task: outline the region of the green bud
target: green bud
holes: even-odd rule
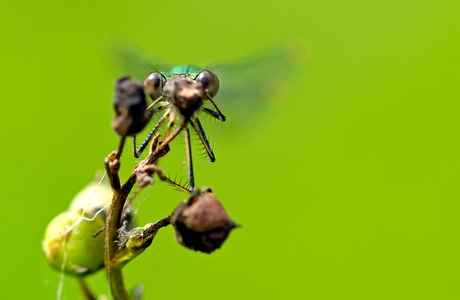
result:
[[[99,210],[104,207],[106,207],[106,211],[108,211],[108,204],[112,201],[113,193],[112,189],[103,181],[94,180],[89,184],[74,197],[69,207],[69,210],[76,210],[83,209],[92,216]]]
[[[42,243],[42,247],[48,262],[52,267],[58,270],[63,271],[67,274],[75,276],[82,276],[93,273],[104,266],[104,237],[103,233],[94,238],[92,235],[105,226],[105,219],[99,216],[95,217],[94,220],[86,220],[81,218],[83,210],[70,210],[60,214],[50,222],[46,230],[44,239]],[[91,217],[89,214],[85,213],[85,217]]]

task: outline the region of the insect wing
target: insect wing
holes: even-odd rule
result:
[[[249,127],[262,111],[274,102],[278,103],[287,98],[283,92],[295,82],[296,74],[308,55],[307,47],[301,42],[294,41],[277,45],[243,59],[226,63],[211,65],[207,68],[216,74],[220,83],[220,88],[214,100],[229,121],[229,126],[237,130]],[[152,58],[147,55],[141,53],[125,42],[114,42],[112,46],[112,57],[118,70],[123,71],[122,75],[129,75],[142,81],[148,73],[158,70],[167,76],[171,68],[169,64],[161,60]],[[213,108],[208,104],[206,107]]]
[[[255,118],[257,113],[261,111],[273,102],[279,102],[287,98],[283,93],[287,85],[294,77],[295,72],[300,65],[298,56],[302,54],[302,50],[298,45],[282,44],[253,55],[238,62],[219,64],[210,67],[216,74],[221,84],[218,95],[215,100],[221,109],[234,124],[242,125],[246,124]]]
[[[123,41],[112,41],[109,46],[109,58],[115,67],[116,71],[119,76],[124,76],[128,75],[143,82],[146,76],[150,73],[156,71],[162,72],[167,72],[171,69],[171,65],[164,61],[157,59],[152,59],[150,56],[146,55],[128,43]]]

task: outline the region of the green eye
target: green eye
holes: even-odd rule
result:
[[[152,72],[145,78],[144,83],[145,90],[152,100],[155,100],[162,96],[163,91],[164,81],[165,81],[163,75],[159,72]]]
[[[210,97],[212,98],[217,95],[217,93],[219,89],[219,81],[216,75],[212,72],[208,70],[203,70],[205,71],[200,72],[197,77],[196,80],[201,83]]]

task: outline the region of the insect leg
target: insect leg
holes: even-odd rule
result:
[[[188,127],[184,132],[187,159],[188,171],[189,188],[191,192],[193,190],[195,186],[194,179],[193,165],[192,158],[192,151],[191,147],[190,132]]]
[[[198,118],[196,117],[192,117],[190,121],[190,123],[193,127],[197,134],[207,153],[209,157],[211,162],[215,162],[215,157],[212,149],[207,138],[200,122]]]
[[[225,119],[222,119],[222,115],[215,111],[211,109],[205,107],[201,109],[203,110],[202,111],[207,114],[214,118],[219,120],[221,121],[225,121]]]
[[[163,180],[178,190],[184,192],[188,194],[192,193],[191,192],[186,186],[187,185],[182,185],[179,181],[179,183],[172,180],[167,177],[165,178],[167,179]]]
[[[155,126],[149,133],[145,140],[142,143],[137,150],[136,149],[134,155],[137,159],[147,146],[151,139],[156,133],[161,126],[169,116],[170,115],[170,111],[168,110],[160,119]],[[134,149],[136,146],[134,143]],[[135,139],[134,142],[135,143]]]
[[[163,99],[164,101],[163,97],[160,97],[154,101],[147,107],[147,111],[152,113],[153,115],[156,112],[160,111],[166,108],[167,106],[168,105],[164,105],[159,108],[154,108],[154,106],[161,102]]]
[[[212,104],[216,110],[218,112],[213,112],[216,113],[220,116],[218,117],[216,118],[222,121],[225,121],[226,119],[226,118],[215,103],[213,99],[209,96],[210,95],[206,93],[206,95],[209,100]]]

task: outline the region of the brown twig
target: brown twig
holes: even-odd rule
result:
[[[165,227],[171,224],[170,221],[170,216],[160,220],[146,228],[144,230],[142,233],[144,236],[149,236],[155,234],[156,234],[157,231],[163,227]]]
[[[113,297],[116,299],[130,299],[124,286],[122,272],[121,270],[125,263],[118,263],[117,258],[120,258],[120,250],[116,242],[118,238],[118,230],[121,225],[121,221],[126,200],[136,182],[138,173],[149,169],[149,165],[155,165],[158,159],[165,155],[169,150],[169,144],[180,132],[186,128],[187,121],[183,120],[179,127],[170,134],[165,139],[158,147],[153,147],[158,143],[159,135],[152,142],[152,147],[148,156],[136,166],[127,181],[121,187],[118,172],[120,168],[120,159],[122,149],[125,141],[124,137],[121,138],[117,151],[110,154],[105,161],[105,166],[113,192],[113,199],[107,217],[105,245],[105,263]],[[146,235],[154,237],[159,228],[169,225],[169,218],[165,218],[168,220],[160,223],[160,227],[154,231],[155,227],[147,230]]]

